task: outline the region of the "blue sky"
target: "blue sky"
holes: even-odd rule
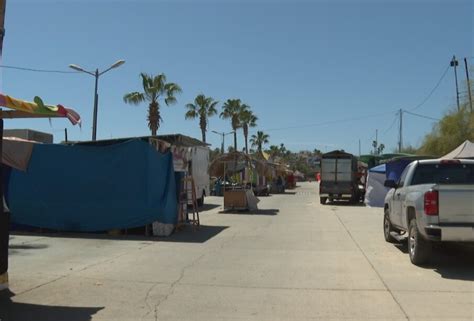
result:
[[[259,128],[270,135],[272,144],[283,143],[292,150],[319,148],[325,150],[339,148],[358,153],[358,139],[362,139],[362,153],[368,152],[376,131],[389,152],[397,145],[396,110],[402,108],[409,109],[421,102],[435,85],[454,53],[460,60],[459,78],[464,79],[463,57],[473,57],[473,1],[246,1],[87,1],[44,1],[8,0],[7,6],[3,64],[24,67],[67,70],[68,64],[75,63],[89,70],[106,68],[118,59],[126,59],[126,64],[102,76],[99,85],[98,139],[147,135],[146,106],[132,106],[122,103],[123,94],[140,89],[139,72],[165,73],[170,81],[177,82],[183,89],[176,105],[162,108],[163,123],[159,133],[181,133],[200,138],[199,122],[184,120],[185,104],[192,101],[197,94],[204,93],[222,102],[229,98],[238,98],[251,106],[259,118]],[[94,80],[87,74],[52,74],[3,69],[1,90],[12,96],[29,100],[38,94],[46,103],[59,103],[75,108],[83,118],[82,129],[72,126],[65,120],[7,120],[5,128],[30,128],[54,133],[56,142],[62,140],[64,128],[68,127],[69,139],[90,140],[91,132]],[[415,112],[432,117],[440,117],[455,104],[454,77],[451,69],[432,97]],[[417,146],[433,125],[432,121],[407,115],[404,119],[404,141]],[[231,124],[216,117],[210,120],[210,130],[228,131]],[[207,139],[216,147],[220,147],[220,138],[210,132]],[[306,126],[354,118],[359,120],[334,122],[330,125]]]

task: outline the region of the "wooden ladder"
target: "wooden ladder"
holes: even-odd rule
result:
[[[181,179],[179,198],[179,212],[177,228],[178,230],[188,223],[193,226],[193,231],[200,226],[200,220],[197,202],[195,185],[194,180],[192,176],[188,176]],[[191,205],[191,209],[188,211],[189,186],[191,190],[190,196],[192,201]],[[189,218],[190,211],[192,212],[192,219]]]

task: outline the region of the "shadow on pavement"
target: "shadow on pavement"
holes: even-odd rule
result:
[[[469,281],[474,281],[474,246],[472,245],[451,243],[447,243],[443,244],[439,244],[434,247],[431,262],[424,268],[433,269],[436,273],[440,274],[442,278]]]
[[[472,245],[449,243],[442,244],[434,244],[430,260],[426,265],[419,267],[428,270],[432,270],[441,275],[442,278],[469,281],[474,281],[474,246]],[[403,253],[408,255],[408,247],[406,242],[398,244],[394,244],[396,248],[400,250]]]
[[[238,211],[232,210],[222,211],[218,213],[220,214],[224,214],[243,215],[268,215],[273,216],[278,214],[279,213],[279,209],[258,209],[260,210],[252,211]]]
[[[324,205],[336,206],[353,207],[365,207],[365,204],[362,202],[356,203],[352,203],[348,201],[335,201],[331,202],[327,201],[328,202]]]
[[[204,204],[204,205],[198,208],[199,212],[201,213],[207,211],[209,211],[216,208],[220,207],[222,205],[214,204]]]
[[[192,226],[186,225],[185,227],[177,231],[168,237],[159,237],[155,239],[162,242],[193,243],[204,243],[206,242],[220,233],[224,230],[228,228],[228,226],[212,226],[202,225],[196,228],[194,232]]]
[[[394,244],[395,247],[403,253],[406,254],[408,254],[408,247],[407,242],[401,242],[403,243]]]
[[[12,302],[11,297],[15,295],[7,290],[0,292],[0,320],[5,321],[30,320],[55,321],[62,321],[66,320],[71,321],[86,321],[91,320],[93,315],[104,308],[102,307],[74,307],[54,306],[40,305]]]
[[[31,243],[29,244],[11,244],[9,245],[9,249],[8,251],[9,255],[14,255],[18,253],[22,250],[31,250],[44,249],[49,247],[48,245],[44,244],[37,244]]]

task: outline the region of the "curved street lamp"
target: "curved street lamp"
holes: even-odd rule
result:
[[[74,70],[85,73],[89,74],[95,77],[95,87],[94,102],[93,119],[92,140],[96,142],[97,124],[98,101],[98,82],[99,76],[100,76],[112,69],[116,68],[124,64],[126,60],[119,60],[113,64],[108,68],[101,72],[97,69],[93,72],[88,71],[79,66],[74,64],[70,64],[69,67]]]
[[[219,135],[222,136],[221,152],[223,155],[225,151],[224,150],[224,144],[225,136],[231,134],[232,134],[235,132],[233,131],[227,133],[223,132],[219,132],[212,130],[211,132]]]

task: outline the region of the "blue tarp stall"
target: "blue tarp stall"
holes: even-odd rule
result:
[[[27,171],[12,170],[8,184],[7,202],[11,211],[13,223],[58,230],[89,232],[138,227],[157,221],[166,224],[175,224],[177,220],[177,206],[176,185],[171,152],[161,153],[153,146],[144,140],[131,140],[123,143],[104,146],[58,145],[35,145]]]
[[[401,159],[397,159],[387,162],[386,165],[386,179],[393,180],[396,182],[398,182],[404,169],[412,162],[416,159],[414,158],[399,158]]]

